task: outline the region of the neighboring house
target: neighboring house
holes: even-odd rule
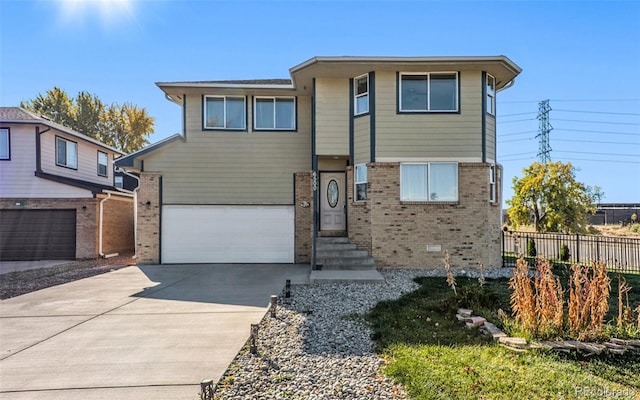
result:
[[[0,260],[72,259],[95,258],[116,253],[128,253],[134,251],[133,226],[133,195],[118,191],[114,186],[114,159],[121,157],[123,153],[96,140],[18,107],[0,107]]]
[[[167,98],[183,108],[183,132],[116,161],[117,165],[141,174],[137,249],[140,262],[158,263],[281,262],[314,263],[314,245],[322,236],[344,236],[372,256],[378,266],[410,268],[421,267],[441,267],[445,250],[450,254],[453,267],[499,266],[500,258],[501,167],[496,161],[496,94],[511,85],[521,69],[505,56],[483,57],[315,57],[290,69],[291,79],[157,83]]]

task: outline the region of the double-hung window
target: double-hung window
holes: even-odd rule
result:
[[[56,165],[69,168],[76,169],[78,168],[78,164],[77,143],[64,139],[60,137],[56,137]]]
[[[0,160],[10,160],[10,133],[9,128],[0,128]]]
[[[439,72],[437,73],[401,73],[399,81],[399,112],[458,112],[458,72]]]
[[[367,199],[367,168],[366,164],[356,164],[354,173],[355,193],[355,201],[363,201]]]
[[[229,96],[205,96],[204,101],[204,129],[218,129],[241,130],[246,129],[246,101],[245,97]]]
[[[291,97],[254,97],[254,129],[259,130],[295,130],[296,110],[295,98]]]
[[[487,73],[486,78],[486,112],[491,115],[495,116],[496,108],[496,103],[495,105],[496,99],[495,78]]]
[[[401,164],[400,174],[401,201],[449,202],[458,201],[458,167],[457,163],[406,163]]]
[[[369,85],[368,74],[367,74],[356,77],[354,80],[354,104],[355,106],[354,115],[364,114],[369,112]]]
[[[108,157],[107,153],[102,152],[98,151],[97,163],[97,167],[98,175],[104,177],[108,176]]]

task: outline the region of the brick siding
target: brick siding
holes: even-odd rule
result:
[[[110,254],[116,253],[123,254],[129,254],[133,252],[134,248],[134,230],[133,199],[129,198],[116,198],[112,197],[103,203],[103,254]]]
[[[347,170],[349,227],[349,239],[368,251],[376,260],[376,265],[382,267],[409,268],[443,268],[444,250],[448,251],[451,257],[451,265],[455,268],[478,268],[480,263],[487,267],[497,267],[501,265],[500,242],[500,199],[494,204],[489,203],[489,164],[477,163],[459,163],[458,179],[459,201],[444,203],[400,202],[400,163],[369,163],[368,168],[368,200],[363,203],[353,203],[353,173],[351,167]],[[442,251],[427,251],[427,245],[439,245]]]
[[[157,173],[142,172],[140,176],[140,188],[138,192],[138,215],[137,236],[136,251],[138,263],[143,264],[156,264],[160,262],[160,186],[161,174]]]
[[[311,260],[312,240],[313,234],[313,194],[311,173],[295,173],[295,180],[295,263],[309,263]],[[308,203],[309,207],[303,207],[303,203]]]

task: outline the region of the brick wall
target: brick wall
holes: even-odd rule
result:
[[[85,198],[75,199],[71,198],[59,199],[48,199],[44,198],[32,199],[13,199],[5,198],[0,200],[0,209],[76,209],[76,259],[94,258],[98,258],[98,231],[97,227],[99,215],[98,199],[92,198]],[[15,202],[23,202],[23,206],[16,206]]]
[[[161,174],[157,173],[142,172],[140,176],[140,188],[138,192],[138,211],[136,251],[138,263],[145,264],[152,264],[160,262],[160,184]]]
[[[115,253],[124,254],[132,254],[134,249],[133,199],[124,197],[116,198],[112,197],[103,203],[103,254],[110,254]]]
[[[488,164],[476,163],[459,163],[459,202],[446,203],[400,202],[400,163],[370,163],[368,167],[368,199],[365,205],[353,203],[352,194],[348,192],[349,230],[350,240],[369,250],[376,260],[376,265],[383,267],[410,268],[443,268],[444,251],[448,250],[453,268],[477,268],[481,262],[488,267],[500,267],[500,199],[494,206],[489,203]],[[439,245],[442,251],[427,251],[427,245]],[[349,168],[347,175],[351,192],[353,174]]]
[[[349,205],[347,215],[348,220],[347,225],[349,240],[353,243],[357,244],[360,249],[366,250],[372,253],[371,230],[371,202],[354,202],[354,195],[353,166],[346,167],[347,187],[347,204]]]
[[[313,229],[313,197],[311,173],[295,173],[295,262],[298,263],[309,263],[311,260],[311,256]],[[302,203],[308,203],[309,207],[303,207]]]

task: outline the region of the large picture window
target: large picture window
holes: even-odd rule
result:
[[[356,164],[354,173],[355,191],[355,201],[363,201],[367,199],[367,168],[366,164]]]
[[[76,169],[78,168],[77,143],[64,139],[60,137],[56,137],[56,165]]]
[[[447,72],[445,73],[404,73],[400,74],[399,85],[399,110],[402,112],[454,112],[458,111],[458,72]]]
[[[369,87],[368,74],[367,74],[354,78],[354,102],[355,106],[354,115],[364,114],[369,112]]]
[[[246,101],[245,97],[222,96],[205,96],[204,113],[204,129],[219,129],[242,130],[246,129]]]
[[[10,160],[10,133],[9,128],[0,128],[0,160]]]
[[[295,117],[296,113],[295,108],[295,98],[291,97],[256,97],[254,100],[254,128],[257,130],[296,130]]]
[[[435,202],[458,201],[458,168],[457,163],[422,163],[418,164],[401,164],[401,174],[400,181],[402,201],[424,201]]]

